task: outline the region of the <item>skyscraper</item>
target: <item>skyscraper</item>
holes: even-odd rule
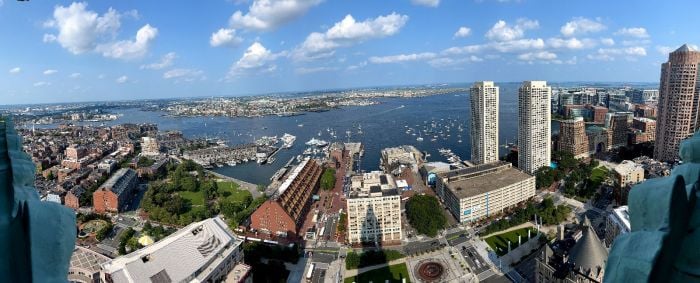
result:
[[[700,65],[700,53],[687,45],[684,45],[669,54],[669,61],[662,64],[657,118],[656,139],[654,153],[654,158],[663,161],[673,161],[678,158],[678,154],[680,142],[694,133],[700,126],[698,120],[700,89],[698,69]]]
[[[560,128],[558,146],[560,151],[570,152],[575,158],[587,157],[589,152],[588,139],[585,130],[585,123],[583,117],[577,117],[571,120],[566,120],[560,121]]]
[[[471,161],[476,164],[481,164],[490,163],[498,160],[498,140],[499,119],[498,115],[499,95],[499,87],[495,86],[492,81],[482,81],[474,83],[470,90],[471,114]]]
[[[525,172],[532,174],[541,167],[550,165],[551,147],[551,87],[548,87],[546,81],[525,81],[519,89],[518,106],[518,167]]]

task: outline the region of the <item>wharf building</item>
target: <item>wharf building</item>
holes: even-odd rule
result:
[[[98,213],[103,213],[107,212],[116,213],[124,211],[132,199],[134,190],[137,184],[137,176],[135,170],[128,168],[123,168],[119,170],[112,176],[93,193],[93,210]]]
[[[534,174],[540,168],[546,166],[550,166],[551,154],[551,87],[547,86],[546,81],[525,81],[519,89],[518,100],[518,167],[522,170],[530,174]]]
[[[380,166],[384,172],[392,174],[395,176],[400,176],[404,169],[408,169],[413,173],[418,173],[419,167],[423,161],[423,155],[416,147],[409,145],[404,145],[396,147],[386,148],[381,150],[381,155]]]
[[[558,141],[558,150],[570,153],[576,158],[588,157],[589,153],[588,137],[586,133],[584,118],[578,117],[572,120],[566,120],[560,121],[560,129]]]
[[[536,190],[535,177],[516,169],[509,162],[498,161],[491,163],[436,174],[436,193],[448,209],[456,218],[459,222],[463,223],[477,221],[501,213],[505,210],[525,201],[534,196]]]
[[[470,89],[471,121],[470,133],[471,139],[471,161],[475,164],[484,164],[498,161],[498,157],[499,102],[499,87],[494,85],[492,81],[475,82]]]
[[[300,233],[298,230],[301,226],[311,206],[312,196],[318,189],[319,181],[322,171],[321,167],[314,159],[306,158],[290,172],[286,178],[273,194],[271,198],[263,203],[251,216],[251,222],[250,227],[253,231],[273,236],[285,238],[285,237],[292,238]]]
[[[662,64],[661,73],[655,146],[654,151],[654,159],[671,163],[677,160],[681,141],[689,137],[700,128],[700,124],[698,121],[700,109],[700,87],[698,87],[700,62],[700,53],[686,44],[669,54],[668,62]]]
[[[380,171],[374,171],[351,177],[351,187],[349,195],[346,201],[347,207],[347,229],[348,241],[352,244],[370,243],[388,245],[401,243],[402,235],[401,212],[401,197],[395,181],[391,174],[385,174]]]
[[[223,282],[234,268],[238,264],[243,260],[243,250],[242,241],[235,237],[221,218],[217,217],[193,223],[181,229],[161,240],[129,254],[118,257],[102,264],[101,279],[105,282],[119,283],[124,282]]]

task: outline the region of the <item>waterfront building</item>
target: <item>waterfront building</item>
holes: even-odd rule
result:
[[[573,118],[582,117],[585,121],[589,121],[598,124],[604,124],[606,115],[608,113],[608,109],[604,107],[600,106],[589,105],[567,105],[563,106],[564,111],[563,115],[569,118]]]
[[[137,176],[135,171],[129,168],[122,168],[113,175],[93,193],[93,208],[95,212],[100,213],[111,212],[113,213],[122,212],[132,200],[133,192],[137,184]]]
[[[698,112],[700,112],[700,89],[697,85],[700,78],[698,71],[700,67],[700,52],[686,45],[684,45],[669,54],[668,62],[662,64],[659,96],[656,138],[654,152],[654,158],[661,161],[672,162],[677,161],[680,143],[700,128],[698,121]]]
[[[275,191],[270,199],[264,202],[251,216],[251,221],[250,228],[258,232],[279,237],[292,237],[298,234],[298,229],[302,224],[306,215],[310,208],[312,200],[312,195],[317,191],[320,176],[322,172],[322,168],[314,159],[306,158],[289,173],[285,180]]]
[[[611,247],[614,240],[618,235],[629,233],[631,229],[630,222],[630,217],[627,204],[614,209],[608,216],[606,219],[606,225],[605,244],[609,247]]]
[[[582,229],[575,233],[570,233],[570,237],[558,240],[553,243],[547,243],[536,258],[536,263],[535,282],[541,283],[550,282],[581,283],[592,283],[603,282],[604,274],[608,256],[608,252],[603,243],[599,240],[588,219],[585,218]]]
[[[550,165],[551,151],[551,87],[547,86],[546,81],[525,81],[519,89],[518,110],[518,167],[522,170],[530,174],[534,174],[539,168]]]
[[[85,283],[97,283],[101,282],[100,277],[100,265],[110,260],[110,258],[89,249],[76,245],[71,256],[67,279],[68,282]]]
[[[401,197],[395,181],[391,174],[385,174],[380,171],[374,171],[351,177],[351,187],[349,195],[346,201],[347,205],[347,231],[348,241],[352,244],[368,243],[383,244],[400,244],[402,237],[401,212]]]
[[[503,212],[503,211],[527,200],[535,195],[536,185],[534,176],[525,173],[512,167],[511,163],[500,161],[494,162],[437,174],[436,183],[436,193],[451,213],[462,223],[477,221]]]
[[[395,147],[385,148],[381,150],[381,155],[380,166],[384,172],[396,176],[400,175],[404,168],[408,168],[412,173],[418,173],[418,170],[423,161],[423,155],[416,147],[409,145],[402,145]]]
[[[642,165],[638,164],[633,161],[629,160],[624,160],[618,165],[614,168],[615,180],[618,187],[624,187],[629,185],[633,185],[644,181],[644,169]]]
[[[580,158],[587,157],[589,152],[588,139],[585,128],[584,118],[578,117],[571,120],[566,120],[560,121],[560,128],[558,144],[558,150],[571,153],[576,158]]]
[[[609,146],[614,148],[615,147],[626,146],[628,142],[629,121],[632,117],[632,113],[628,112],[617,112],[615,113],[608,113],[606,119],[606,127],[610,130],[609,141]]]
[[[654,141],[656,133],[656,120],[651,119],[647,118],[636,117],[633,118],[630,136],[630,143],[635,144]]]
[[[609,143],[609,139],[610,131],[606,128],[598,126],[594,126],[592,127],[588,127],[585,129],[588,140],[589,150],[589,155],[594,155],[598,153],[605,152],[610,149]]]
[[[193,223],[181,229],[157,242],[126,255],[121,256],[101,264],[102,269],[101,276],[103,281],[116,283],[127,282],[223,282],[237,263],[241,262],[243,258],[243,250],[242,241],[235,237],[221,218],[217,217]]]
[[[470,129],[471,145],[471,161],[475,164],[484,164],[498,161],[498,149],[499,141],[498,137],[499,123],[499,87],[494,85],[493,81],[483,81],[479,82],[475,82],[470,89],[470,93],[471,117],[470,121],[471,125]]]

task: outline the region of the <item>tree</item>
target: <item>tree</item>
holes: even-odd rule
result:
[[[536,180],[537,188],[545,188],[551,186],[557,179],[557,171],[548,166],[543,166],[536,171]]]
[[[107,225],[103,227],[99,230],[96,232],[96,236],[95,236],[98,241],[102,241],[104,239],[111,233],[113,228],[113,224],[109,221],[107,221]]]
[[[445,227],[447,221],[436,197],[425,195],[416,195],[409,199],[406,205],[406,214],[411,225],[420,233],[433,237],[437,235],[437,232]]]
[[[335,185],[336,180],[335,175],[335,169],[331,168],[326,168],[323,173],[321,179],[321,188],[324,190],[331,190]]]
[[[142,156],[138,159],[137,164],[137,166],[140,167],[148,167],[152,166],[155,162],[154,160],[144,156]]]

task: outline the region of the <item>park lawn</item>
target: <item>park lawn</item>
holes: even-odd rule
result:
[[[184,191],[179,191],[178,194],[184,199],[189,200],[192,206],[203,206],[204,204],[204,197],[203,192],[199,191],[198,192]]]
[[[232,202],[241,202],[249,196],[252,198],[252,194],[248,191],[243,189],[240,189],[240,185],[234,182],[223,181],[216,183],[217,189],[220,195],[226,197],[226,199]]]
[[[508,252],[508,241],[512,242],[511,243],[511,250],[515,249],[518,245],[518,235],[522,235],[522,239],[523,243],[527,241],[528,229],[534,230],[530,233],[533,238],[536,234],[536,230],[533,228],[522,228],[519,229],[500,234],[495,235],[487,238],[485,240],[492,250],[494,250],[498,256],[502,256]]]
[[[371,281],[375,283],[383,283],[387,280],[391,280],[388,282],[401,282],[405,278],[407,283],[410,282],[409,275],[407,267],[405,263],[402,263],[365,272],[353,277],[347,278],[343,281],[346,283],[354,283],[352,282],[361,283],[369,282]]]
[[[600,167],[594,168],[591,173],[591,175],[590,179],[594,184],[598,185],[602,183],[605,179],[608,173],[608,170],[604,167]]]

